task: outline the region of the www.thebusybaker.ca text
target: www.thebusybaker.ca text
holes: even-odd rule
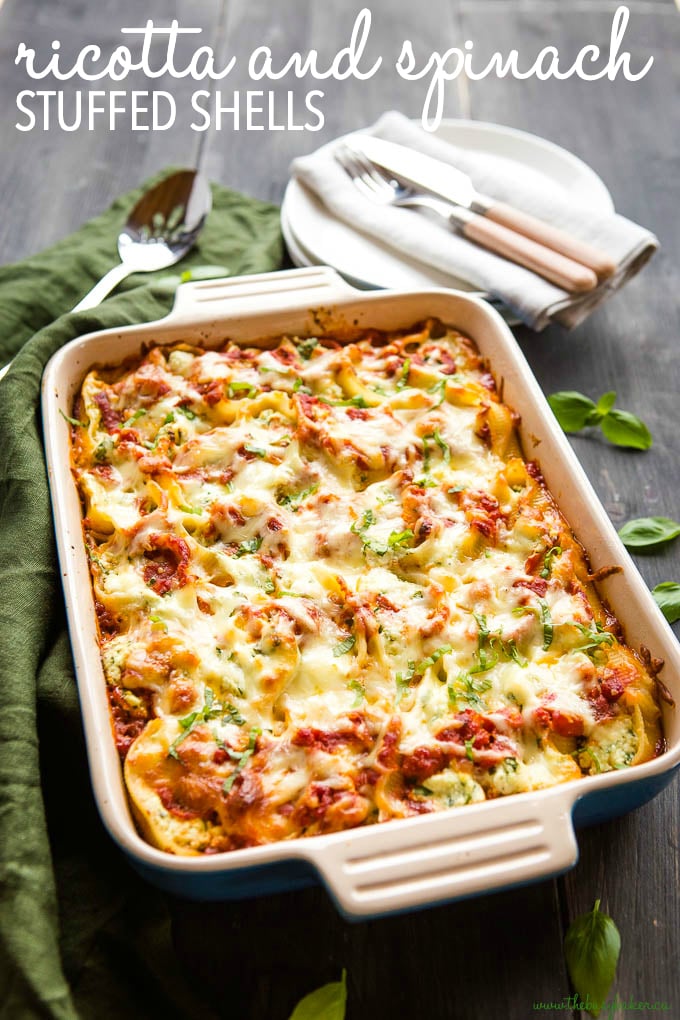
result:
[[[632,999],[624,1000],[617,998],[599,1004],[588,996],[583,1000],[577,995],[563,997],[560,1001],[533,1001],[533,1010],[547,1012],[573,1010],[585,1010],[593,1012],[599,1011],[602,1018],[613,1017],[616,1011],[638,1012],[645,1011],[670,1012],[670,1004],[660,1000],[652,1001]]]

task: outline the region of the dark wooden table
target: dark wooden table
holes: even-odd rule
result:
[[[533,1002],[562,1000],[570,991],[561,946],[567,924],[599,897],[619,925],[623,948],[614,992],[624,999],[667,1001],[669,1017],[680,1017],[678,787],[676,783],[654,801],[630,816],[580,833],[581,862],[562,879],[405,916],[358,924],[343,923],[321,888],[237,904],[194,907],[175,906],[177,950],[197,985],[214,1002],[232,1002],[224,1017],[284,1020],[298,997],[348,968],[350,1019],[407,1017],[518,1020],[540,1015]],[[654,435],[654,448],[645,455],[621,451],[595,438],[574,438],[575,448],[616,526],[631,517],[658,514],[679,518],[680,262],[679,208],[680,14],[672,0],[635,0],[626,43],[637,67],[654,54],[654,69],[641,82],[461,81],[447,88],[445,114],[503,123],[542,135],[582,156],[606,180],[619,210],[658,233],[662,252],[623,292],[570,335],[555,326],[538,335],[520,328],[516,334],[544,390],[576,389],[594,396],[615,388],[621,405],[641,415]],[[222,132],[203,139],[181,118],[173,130],[155,134],[103,128],[73,134],[15,131],[15,95],[28,84],[13,62],[19,40],[44,52],[57,37],[68,54],[93,41],[109,51],[119,40],[119,27],[154,20],[203,26],[203,40],[241,55],[266,42],[280,55],[313,46],[330,55],[345,44],[360,3],[258,0],[119,0],[111,5],[83,0],[6,0],[0,14],[1,198],[0,261],[7,262],[43,248],[94,215],[122,191],[169,163],[192,165],[202,143],[205,166],[212,178],[265,199],[281,200],[291,158],[394,107],[417,117],[423,90],[387,69],[369,82],[324,82],[326,123],[323,132]],[[615,3],[580,0],[374,0],[370,53],[390,57],[406,37],[421,54],[473,39],[479,56],[515,47],[528,55],[553,42],[567,55],[590,41],[606,47]],[[647,583],[680,579],[680,542],[661,554],[638,558]],[[206,923],[224,934],[214,956],[195,950]],[[184,98],[196,85],[185,80],[155,83]],[[300,96],[312,85],[290,78],[275,87]],[[243,70],[222,88],[248,88]],[[614,1016],[658,1016],[648,1011]]]

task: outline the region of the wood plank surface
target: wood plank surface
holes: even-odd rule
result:
[[[679,280],[680,236],[671,209],[680,207],[680,178],[677,171],[677,147],[667,133],[677,129],[680,106],[680,17],[672,4],[650,4],[633,10],[625,42],[639,68],[651,52],[656,58],[651,72],[639,82],[585,83],[576,79],[560,82],[486,80],[469,84],[471,115],[477,119],[497,121],[541,135],[582,156],[606,181],[618,211],[655,231],[662,247],[649,266],[618,295],[571,334],[553,326],[540,335],[518,329],[517,337],[545,392],[574,389],[597,398],[603,391],[617,390],[619,406],[639,414],[654,435],[654,447],[644,454],[614,448],[596,436],[573,437],[573,446],[616,527],[635,516],[664,515],[680,520],[678,449],[680,366],[677,339],[680,334],[680,309],[675,294]],[[680,915],[678,892],[678,788],[676,783],[637,813],[579,834],[581,861],[560,883],[569,920],[588,909],[599,896],[620,928],[623,946],[617,981],[612,991],[623,999],[665,1000],[680,1017],[680,971],[668,961],[677,958]],[[558,40],[561,53],[576,52],[586,39],[605,47],[615,4],[579,4],[576,18],[569,3],[509,4],[463,1],[460,7],[465,36],[479,41],[480,59],[502,39],[504,49],[517,48],[528,53]],[[680,580],[680,546],[676,543],[659,554],[635,557],[650,588],[662,580]],[[651,1010],[632,1014],[617,1010],[615,1018],[659,1015]]]
[[[325,95],[317,102],[324,115],[324,127],[318,131],[237,132],[213,132],[205,166],[209,175],[251,195],[274,201],[282,201],[292,159],[312,151],[338,135],[375,121],[385,110],[396,108],[416,117],[421,107],[420,90],[398,76],[394,68],[402,39],[410,38],[418,52],[428,54],[439,45],[440,35],[451,36],[455,33],[454,13],[449,0],[428,0],[428,18],[423,20],[406,0],[379,0],[371,5],[372,17],[371,31],[361,68],[370,68],[380,56],[384,60],[379,72],[368,81],[298,79],[291,73],[279,81],[249,82],[245,58],[229,79],[229,89],[260,89],[275,92],[278,118],[287,111],[288,93],[292,93],[297,125],[305,119],[304,95],[311,89],[320,89]],[[296,50],[305,53],[312,47],[319,51],[319,69],[326,69],[336,52],[349,44],[351,30],[361,5],[322,5],[312,0],[293,0],[286,7],[286,18],[271,18],[272,6],[265,1],[229,0],[226,39],[229,53],[249,54],[258,46],[270,46],[276,66]],[[459,114],[456,90],[452,91],[453,117]]]
[[[348,971],[349,1020],[396,1018],[521,1020],[540,1015],[533,1003],[561,1000],[570,990],[562,953],[562,938],[568,922],[600,896],[622,931],[623,951],[615,991],[623,997],[667,1000],[680,1018],[677,788],[677,784],[634,815],[580,833],[581,861],[565,878],[404,916],[357,924],[343,922],[323,888],[315,888],[233,904],[194,905],[170,899],[177,956],[202,995],[226,1017],[248,1020],[286,1020],[295,1001],[307,991]],[[615,449],[595,437],[574,438],[575,448],[615,525],[633,516],[660,514],[680,518],[680,471],[677,458],[680,312],[680,237],[676,228],[680,193],[677,151],[677,116],[680,98],[680,17],[672,0],[633,0],[627,42],[637,62],[654,52],[654,71],[637,84],[495,80],[450,84],[446,94],[446,115],[500,122],[540,134],[579,154],[603,176],[620,211],[657,232],[663,249],[639,278],[571,335],[555,326],[539,336],[519,329],[517,337],[544,390],[577,389],[594,396],[616,388],[620,404],[646,420],[656,441],[644,455]],[[204,42],[240,56],[265,43],[281,56],[316,46],[321,62],[344,45],[360,4],[321,4],[312,0],[201,0],[120,0],[114,7],[75,0],[7,0],[0,11],[0,137],[2,141],[0,262],[9,262],[49,244],[104,207],[121,192],[168,163],[190,165],[202,154],[210,177],[260,198],[281,201],[291,159],[394,108],[417,117],[424,90],[387,70],[369,82],[319,82],[326,123],[322,132],[213,130],[207,139],[190,129],[186,116],[172,131],[153,134],[97,127],[94,132],[21,134],[14,129],[16,93],[29,84],[12,62],[19,40],[46,52],[53,38],[61,38],[65,55],[93,41],[108,49],[120,41],[118,28],[153,17],[158,25],[175,18],[204,28]],[[393,64],[402,40],[410,37],[417,52],[427,53],[473,39],[480,57],[496,48],[526,52],[556,42],[564,53],[593,41],[605,47],[615,3],[577,0],[449,0],[375,0],[368,63],[379,54]],[[680,543],[663,553],[639,559],[648,583],[680,578]],[[274,85],[277,112],[285,115],[290,91],[295,112],[304,115],[304,94],[314,85],[289,76]],[[195,83],[157,81],[175,95],[184,111]],[[219,87],[226,93],[252,86],[242,66]]]
[[[188,9],[185,0],[144,0],[142,15],[137,0],[116,0],[115,11],[104,4],[70,0],[7,0],[0,12],[0,121],[3,215],[0,219],[0,261],[12,261],[48,246],[108,206],[117,196],[167,165],[193,166],[197,156],[201,137],[188,129],[187,114],[188,98],[197,85],[190,79],[168,79],[167,75],[151,83],[139,72],[132,73],[122,86],[127,90],[167,90],[175,96],[182,119],[175,129],[160,132],[133,131],[123,126],[112,132],[106,119],[96,122],[93,132],[83,129],[68,134],[59,130],[20,132],[14,126],[19,118],[15,98],[21,90],[55,87],[30,79],[23,69],[13,65],[19,42],[35,49],[44,62],[50,57],[52,40],[59,39],[66,67],[85,45],[96,42],[106,55],[125,40],[120,33],[121,26],[137,27],[151,17],[157,26],[168,26],[173,18],[204,29],[202,37],[189,36],[178,43],[178,57],[197,48],[197,38],[208,43],[216,31],[223,0],[204,0]],[[74,116],[74,93],[79,87],[78,79],[63,83],[65,108],[69,123]],[[107,81],[92,84],[92,88],[107,88]]]

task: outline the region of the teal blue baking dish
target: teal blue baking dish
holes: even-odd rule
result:
[[[240,343],[288,332],[311,335],[345,324],[394,330],[435,315],[472,338],[488,360],[508,402],[522,414],[521,435],[540,463],[550,490],[587,551],[594,570],[616,563],[623,569],[600,583],[603,595],[624,626],[629,644],[647,647],[666,662],[662,677],[673,698],[680,699],[680,650],[671,631],[613,528],[508,328],[496,311],[479,298],[442,289],[407,292],[357,292],[325,266],[294,271],[181,285],[172,313],[161,321],[81,336],[60,350],[46,366],[43,383],[43,424],[59,556],[94,792],[103,823],[134,865],[148,880],[174,894],[205,901],[252,896],[323,880],[345,917],[362,918],[427,906],[543,879],[571,868],[579,856],[574,828],[629,811],[655,796],[671,779],[680,762],[680,725],[673,705],[663,703],[666,750],[655,759],[627,769],[576,780],[555,787],[344,832],[247,848],[211,856],[179,857],[154,848],[141,838],[131,817],[112,734],[98,644],[88,565],[82,538],[80,501],[69,468],[69,429],[61,414],[67,414],[85,373],[94,365],[117,364],[140,353],[145,343],[173,343],[191,338],[205,345],[218,344],[227,336]]]

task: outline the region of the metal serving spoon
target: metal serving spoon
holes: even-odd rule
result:
[[[182,170],[171,175],[145,192],[132,210],[125,225],[118,238],[118,249],[121,262],[110,270],[71,311],[77,312],[95,307],[128,275],[138,272],[150,272],[169,267],[181,260],[193,246],[212,207],[212,197],[208,181],[195,170]],[[0,380],[9,369],[11,363],[0,370]]]
[[[77,312],[95,307],[124,279],[132,273],[157,271],[175,264],[192,248],[212,206],[212,198],[210,188],[205,178],[193,170],[182,170],[171,175],[147,191],[133,208],[123,229],[118,238],[118,247],[121,263],[113,267],[85,296],[71,311]]]

